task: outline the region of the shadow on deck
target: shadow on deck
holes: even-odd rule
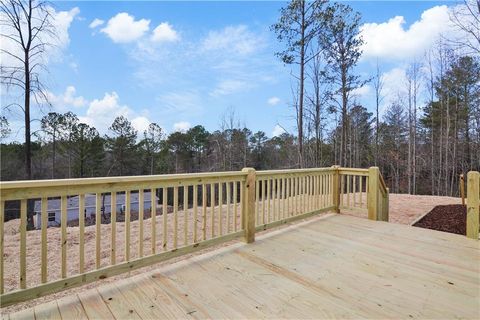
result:
[[[145,319],[176,318],[404,318],[480,318],[480,252],[479,242],[461,236],[401,225],[377,222],[345,215],[328,215],[319,217],[279,230],[258,236],[254,244],[239,243],[169,265],[147,273],[34,307],[5,317],[12,319],[33,316],[37,319],[61,317],[65,319],[82,318],[141,318]]]

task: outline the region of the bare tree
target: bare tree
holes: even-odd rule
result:
[[[382,94],[383,94],[383,91],[384,81],[379,68],[378,59],[377,60],[376,69],[376,73],[373,82],[374,89],[375,91],[376,113],[375,139],[375,157],[374,162],[376,166],[378,163],[378,156],[379,134],[379,107],[382,102],[384,98]]]
[[[480,0],[463,0],[463,4],[453,7],[450,11],[450,21],[454,24],[456,28],[464,34],[464,37],[448,39],[456,46],[459,46],[473,53],[480,54]]]
[[[417,114],[418,108],[418,100],[420,85],[420,74],[421,64],[416,61],[414,61],[409,67],[406,74],[407,79],[408,105],[409,131],[408,165],[409,185],[409,194],[416,194],[417,160],[417,128],[418,118]]]
[[[1,50],[2,60],[0,67],[0,82],[8,88],[14,88],[22,92],[24,100],[23,106],[19,104],[12,104],[19,107],[24,114],[25,132],[25,168],[27,180],[32,178],[31,151],[31,100],[33,99],[38,103],[42,101],[48,101],[45,87],[40,78],[41,72],[45,70],[45,55],[47,48],[53,45],[49,40],[56,38],[55,28],[52,22],[51,9],[46,1],[38,0],[0,0],[0,19],[2,46]]]
[[[332,3],[324,12],[322,23],[322,31],[321,36],[322,46],[325,50],[326,58],[336,91],[335,93],[337,97],[336,102],[340,110],[341,120],[342,124],[341,129],[340,151],[339,155],[340,165],[346,165],[348,161],[348,138],[347,133],[349,125],[348,122],[348,112],[349,108],[352,104],[351,97],[353,91],[364,86],[368,81],[362,80],[360,76],[355,73],[355,68],[360,58],[362,51],[363,40],[359,30],[361,17],[359,13],[354,11],[351,7],[342,3]]]
[[[298,137],[299,163],[300,167],[304,167],[303,152],[303,140],[304,136],[303,129],[304,107],[305,83],[305,68],[307,64],[319,54],[317,50],[309,54],[312,41],[316,39],[319,35],[320,29],[320,23],[319,25],[321,11],[326,1],[322,0],[307,1],[303,0],[291,0],[287,7],[281,9],[281,16],[278,22],[272,26],[272,30],[276,33],[278,40],[286,44],[286,49],[276,54],[286,64],[299,64],[299,70],[298,78],[299,84],[299,91],[297,119],[298,123]]]

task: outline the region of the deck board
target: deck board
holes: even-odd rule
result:
[[[346,215],[332,215],[326,217],[316,218],[279,230],[257,236],[256,242],[248,245],[239,243],[159,268],[153,271],[89,290],[80,294],[58,300],[10,315],[10,319],[24,318],[35,313],[36,319],[53,318],[61,314],[64,319],[101,318],[133,319],[172,318],[216,319],[225,318],[446,318],[480,319],[480,242],[457,235],[390,223],[375,222]]]

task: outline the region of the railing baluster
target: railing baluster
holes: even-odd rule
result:
[[[47,214],[48,207],[48,198],[44,196],[41,200],[41,282],[46,284],[47,280],[47,263],[48,265],[47,256],[47,243],[48,213]],[[3,255],[0,256],[3,258]]]
[[[111,229],[111,250],[110,255],[111,261],[111,265],[115,265],[116,263],[116,232],[117,206],[116,208],[117,202],[117,196],[116,192],[111,192],[111,211],[110,215]]]
[[[174,223],[173,221],[174,227],[173,225],[174,230],[173,241],[173,249],[177,249],[178,241],[178,186],[175,186],[174,189],[173,208],[173,213]]]
[[[131,191],[127,190],[125,194],[125,216],[124,214],[125,220],[125,261],[130,261],[130,219],[131,211],[130,213],[131,207]]]
[[[193,220],[194,218],[193,225],[193,243],[196,243],[197,241],[197,225],[198,205],[198,187],[200,187],[196,184],[194,184],[193,187]]]
[[[0,294],[4,294],[4,230],[5,210],[5,201],[1,200],[0,201]]]
[[[262,185],[262,224],[265,224],[266,222],[266,181],[265,179],[261,181]]]
[[[79,197],[79,271],[80,273],[84,273],[85,263],[85,256],[84,252],[85,242],[85,194],[80,194]]]
[[[361,209],[363,206],[363,184],[362,186],[363,182],[363,176],[360,176],[359,179],[359,184],[360,194],[359,205]]]
[[[345,175],[340,175],[340,181],[341,179],[340,185],[341,183],[340,192],[340,204],[343,208],[344,204],[344,199],[345,189],[344,191],[345,183]]]
[[[202,184],[202,229],[202,238],[205,242],[206,238],[206,234],[207,216],[207,188],[205,184]]]
[[[95,263],[96,269],[100,269],[100,259],[101,237],[101,195],[100,193],[96,193],[95,210],[95,227],[96,225],[95,234]],[[62,199],[62,205],[63,203],[63,197]],[[62,220],[63,222],[63,218],[62,216]],[[63,257],[63,253],[62,251],[62,255]],[[63,233],[63,228],[62,231]],[[63,245],[63,240],[62,243]]]
[[[351,185],[350,183],[351,177],[350,175],[346,175],[347,183],[347,207],[351,207],[350,202]]]
[[[231,189],[231,183],[227,181],[226,186],[227,199],[226,202],[227,208],[226,213],[227,217],[226,218],[226,230],[227,234],[230,233],[230,216],[231,196],[231,192],[230,187]]]
[[[138,214],[139,234],[139,244],[138,249],[139,253],[138,253],[140,258],[143,257],[143,252],[144,244],[143,246],[144,236],[144,190],[140,188],[138,195],[138,204],[139,202],[138,211],[139,209]]]
[[[167,250],[168,240],[168,192],[168,188],[164,186],[162,188],[162,205],[163,225],[163,241],[162,245],[164,250]]]
[[[215,187],[213,183],[211,183],[210,186],[210,205],[211,231],[211,238],[214,238],[215,216]]]
[[[67,274],[67,230],[66,232],[67,224],[67,197],[62,195],[61,200],[61,258],[62,262],[61,267],[61,274],[62,278],[66,278]]]
[[[365,177],[365,204],[367,207],[368,210],[368,189],[369,177]]]
[[[237,229],[237,219],[238,221],[237,216],[237,205],[238,201],[237,197],[238,193],[237,192],[237,188],[238,184],[237,181],[234,181],[233,184],[233,189],[234,207],[234,230],[236,233]]]
[[[297,178],[298,177],[294,176],[292,178],[292,210],[291,214],[292,216],[296,215],[297,206],[296,202],[297,188]]]
[[[309,176],[307,177],[308,181],[308,210],[306,211],[312,211],[313,209],[313,176]]]
[[[245,228],[245,221],[246,217],[242,214],[245,212],[245,191],[244,193],[245,187],[245,183],[246,182],[242,181],[240,183],[240,218],[241,230],[244,230]]]
[[[310,177],[310,200],[311,206],[310,211],[312,211],[316,209],[315,202],[316,189],[315,182],[315,176],[313,175],[311,176]]]
[[[221,236],[223,233],[223,228],[222,218],[223,211],[222,213],[223,207],[223,186],[221,182],[219,182],[218,185],[218,236]]]
[[[283,220],[286,216],[286,196],[285,198],[286,192],[286,179],[285,176],[282,180],[282,218]]]
[[[285,216],[287,219],[290,215],[290,179],[288,176],[286,179],[287,187],[286,191],[285,189],[286,195],[286,199],[285,199],[287,202],[287,206],[285,212]]]
[[[255,182],[256,186],[255,205],[255,211],[256,223],[257,225],[260,220],[259,218],[260,212],[259,208],[260,204],[260,197],[259,199],[260,192],[259,187],[260,183],[258,179]],[[228,234],[228,229],[227,232]]]
[[[302,176],[302,180],[301,189],[302,187],[301,194],[301,212],[302,214],[306,212],[306,176],[304,175]]]
[[[357,193],[356,188],[356,177],[354,174],[353,179],[353,207],[357,206],[356,205],[356,191]]]
[[[183,209],[184,215],[184,245],[185,247],[188,243],[188,216],[189,218],[188,211],[188,204],[189,186],[185,184],[184,189]]]
[[[150,208],[151,228],[151,254],[155,254],[156,252],[156,205],[157,207],[156,198],[156,188],[151,188],[150,191]]]
[[[20,206],[20,288],[25,290],[26,286],[26,237],[27,215],[27,199],[22,199]]]
[[[276,221],[276,185],[276,179],[274,178],[271,180],[272,184],[272,221]]]
[[[276,219],[277,221],[281,219],[281,206],[280,208],[281,203],[280,199],[281,191],[281,179],[276,179],[276,198],[277,206],[276,204],[277,214]]]
[[[266,179],[267,183],[267,214],[268,220],[267,218],[267,223],[271,222],[271,205],[270,201],[271,195],[271,181],[270,179]]]

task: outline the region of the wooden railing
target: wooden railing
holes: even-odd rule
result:
[[[329,168],[268,171],[256,171],[250,167],[237,172],[206,173],[104,178],[2,182],[0,192],[0,301],[2,307],[150,265],[240,237],[248,243],[255,241],[255,232],[327,211],[354,210],[367,210],[369,219],[388,221],[388,191],[377,168],[363,169],[351,169],[334,166]],[[6,205],[19,208],[19,217],[4,223]],[[53,228],[48,226],[59,210],[59,228]],[[36,225],[39,230],[26,231],[35,213]],[[6,226],[10,234],[5,238]]]
[[[467,175],[467,206],[466,229],[466,236],[475,239],[479,240],[480,216],[480,173],[476,171],[470,171]]]
[[[336,209],[333,203],[332,190],[332,183],[336,169],[328,168],[321,168],[319,169],[285,170],[271,171],[258,171],[256,174],[256,195],[255,199],[256,225],[256,230],[263,230],[300,218],[304,218],[311,215]]]

